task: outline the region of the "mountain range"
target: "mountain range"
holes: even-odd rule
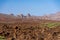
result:
[[[47,15],[41,16],[32,16],[29,14],[26,16],[23,15],[23,14],[15,16],[16,15],[10,14],[6,14],[0,13],[0,21],[11,21],[24,20],[36,20],[34,21],[43,19],[48,20],[53,20],[60,21],[60,12],[58,12],[56,13]]]

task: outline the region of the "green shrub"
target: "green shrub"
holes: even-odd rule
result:
[[[46,26],[50,28],[57,27],[59,25],[60,25],[60,23],[57,22],[55,23],[50,22],[50,23],[45,24]]]
[[[0,36],[0,40],[6,40],[4,36]]]

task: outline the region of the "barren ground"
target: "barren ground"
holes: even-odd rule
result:
[[[45,21],[46,20],[42,20],[38,21],[26,21],[12,22],[0,22],[0,35],[1,37],[0,38],[3,38],[0,40],[60,40],[60,22],[47,20]]]

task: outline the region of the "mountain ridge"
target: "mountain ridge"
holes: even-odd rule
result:
[[[26,16],[23,15],[23,14],[15,16],[16,15],[10,14],[6,14],[0,13],[0,21],[10,21],[23,20],[36,20],[34,21],[38,20],[42,20],[40,19],[45,20],[43,19],[48,20],[53,20],[60,21],[60,12],[56,12],[58,13],[52,14],[41,16],[32,16],[29,14]]]

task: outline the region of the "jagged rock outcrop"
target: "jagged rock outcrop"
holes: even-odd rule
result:
[[[7,14],[0,13],[0,21],[14,21],[23,19],[23,20],[27,19],[28,20],[36,20],[37,21],[42,19],[43,20],[51,20],[60,21],[60,12],[56,12],[58,13],[52,14],[41,16],[31,16],[28,12],[27,16],[25,16],[22,14],[15,16],[12,14],[9,15]]]

